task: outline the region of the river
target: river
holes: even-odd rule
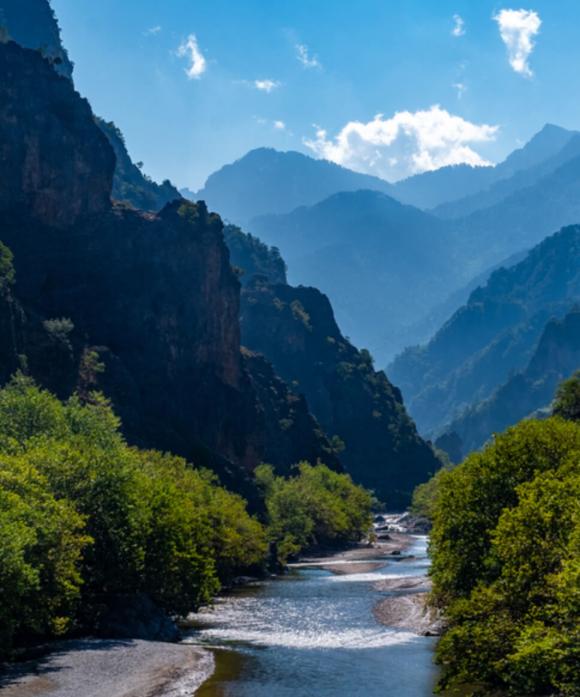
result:
[[[432,695],[436,674],[432,659],[435,639],[389,628],[378,623],[373,614],[373,606],[389,593],[377,591],[375,584],[386,579],[424,576],[429,568],[426,537],[415,537],[406,554],[414,558],[391,562],[371,572],[336,575],[319,568],[295,568],[286,576],[237,591],[218,600],[214,608],[203,612],[196,618],[196,627],[188,641],[215,648],[217,673],[195,694],[199,697],[315,697],[425,697]]]

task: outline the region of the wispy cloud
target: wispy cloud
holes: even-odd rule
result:
[[[321,63],[316,55],[311,55],[309,49],[306,45],[302,44],[296,44],[295,47],[296,52],[296,56],[298,60],[305,68],[310,69],[321,69],[322,67]]]
[[[380,114],[368,123],[353,121],[346,124],[334,139],[329,137],[326,130],[318,128],[314,139],[303,139],[304,144],[318,156],[358,171],[374,174],[392,181],[417,173],[438,169],[443,166],[466,163],[476,167],[491,164],[470,146],[491,141],[496,138],[499,126],[472,123],[435,105],[429,109],[415,112],[397,112],[389,119]]]
[[[281,82],[276,80],[268,79],[257,79],[252,83],[254,87],[258,90],[263,91],[269,93],[281,86]]]
[[[158,34],[162,31],[162,27],[158,25],[156,26],[151,27],[144,32],[144,36],[154,36]]]
[[[452,36],[458,38],[464,36],[466,32],[465,27],[465,22],[461,16],[456,13],[453,17],[454,26],[451,32]]]
[[[195,34],[190,34],[185,42],[184,42],[178,47],[177,55],[184,58],[188,58],[190,65],[185,71],[189,79],[199,79],[207,69],[207,62],[200,49]]]
[[[522,10],[504,9],[492,18],[498,23],[501,37],[508,50],[508,57],[510,65],[516,73],[529,78],[534,75],[529,65],[529,58],[535,47],[534,37],[539,33],[542,22],[538,13],[531,10]]]
[[[284,121],[280,120],[276,120],[273,124],[274,129],[284,131],[282,130],[286,130],[286,125]]]
[[[463,96],[463,95],[467,90],[467,86],[462,82],[457,82],[452,85],[452,87],[456,90],[457,98],[460,100]]]

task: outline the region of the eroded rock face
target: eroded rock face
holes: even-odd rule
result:
[[[33,377],[63,397],[77,386],[79,363],[86,350],[96,351],[105,368],[95,385],[111,398],[132,444],[172,451],[218,471],[223,483],[251,497],[250,471],[264,459],[285,470],[297,460],[316,458],[328,444],[303,400],[287,401],[288,390],[265,361],[250,379],[240,351],[240,283],[231,266],[220,217],[209,212],[203,202],[172,201],[158,214],[142,212],[109,202],[115,158],[110,146],[98,127],[88,104],[75,92],[71,82],[58,76],[39,54],[11,43],[0,46],[0,70],[9,77],[0,84],[0,137],[2,181],[8,181],[0,197],[0,239],[13,251],[17,283],[10,282],[0,313],[0,325],[16,330],[21,339],[7,342],[2,376],[5,380],[25,355]],[[295,421],[290,433],[284,435],[279,419],[292,417]],[[70,325],[63,339],[59,323],[64,317]],[[10,313],[19,310],[21,318],[14,319]]]
[[[84,217],[106,211],[109,207],[115,159],[105,137],[92,123],[92,114],[89,104],[75,93],[69,81],[57,75],[47,61],[36,51],[22,49],[12,41],[0,46],[0,179],[0,214],[21,211],[23,215],[53,226],[65,226],[74,224]]]
[[[206,206],[176,201],[156,216],[110,205],[109,197],[115,160],[109,144],[95,124],[89,105],[36,53],[11,43],[0,46],[0,69],[5,77],[0,87],[0,132],[2,180],[0,237],[15,254],[16,294],[23,306],[44,318],[70,318],[75,328],[71,341],[102,348],[103,360],[112,367],[101,381],[125,421],[130,437],[140,444],[170,449],[188,456],[212,460],[207,451],[229,462],[250,468],[260,459],[252,444],[256,408],[255,399],[240,356],[239,283],[231,268],[219,217],[208,213]]]

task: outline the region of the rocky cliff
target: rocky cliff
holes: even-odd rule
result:
[[[7,327],[18,335],[23,322],[29,332],[38,329],[47,340],[22,339],[6,347],[3,377],[22,364],[33,376],[62,394],[77,386],[84,372],[94,373],[88,383],[105,391],[122,417],[130,442],[177,452],[216,469],[227,484],[243,490],[245,474],[263,459],[288,468],[294,459],[322,456],[327,442],[302,402],[274,410],[271,401],[261,406],[257,395],[267,386],[247,373],[240,350],[240,284],[231,266],[220,217],[207,211],[204,203],[172,202],[157,215],[110,203],[115,156],[108,142],[96,124],[88,103],[79,97],[70,81],[59,76],[38,52],[23,49],[12,42],[0,46],[0,71],[7,78],[0,83],[0,178],[7,183],[0,200],[0,239],[13,251],[16,279],[13,289],[10,283],[2,312]],[[66,378],[51,376],[52,346],[68,351],[68,363],[62,363]],[[291,417],[297,422],[285,437],[292,453],[284,451],[276,440]],[[260,370],[285,399],[283,384],[263,365]],[[22,321],[10,316],[22,312]]]
[[[178,190],[166,179],[162,184],[158,184],[142,172],[140,167],[133,163],[128,152],[123,135],[114,123],[97,118],[97,124],[106,136],[114,151],[116,159],[116,165],[113,183],[112,198],[140,210],[158,212],[167,204],[182,197]]]
[[[416,484],[426,480],[440,465],[429,445],[418,436],[414,425],[405,410],[399,391],[393,387],[383,372],[375,371],[369,352],[356,350],[342,335],[337,325],[328,299],[316,289],[268,283],[263,278],[257,277],[242,293],[242,329],[244,345],[266,357],[295,393],[305,395],[311,410],[330,439],[334,451],[339,454],[345,468],[355,480],[372,489],[393,508],[405,507]]]
[[[0,28],[4,28],[5,38],[9,38],[27,48],[39,50],[47,61],[51,63],[56,71],[71,80],[73,73],[73,65],[61,41],[60,30],[57,20],[48,0],[0,0]]]

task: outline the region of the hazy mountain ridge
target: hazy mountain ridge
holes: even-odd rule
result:
[[[234,163],[226,165],[216,172],[209,176],[203,188],[195,194],[194,198],[205,200],[211,208],[219,211],[227,221],[246,227],[255,218],[262,215],[288,213],[301,206],[313,205],[339,192],[369,189],[388,193],[392,192],[392,185],[381,179],[368,175],[357,173],[325,160],[317,160],[296,151],[282,152],[269,148],[260,148],[251,151]]]
[[[386,357],[403,348],[402,330],[424,315],[431,306],[446,299],[451,288],[461,285],[460,269],[453,261],[453,235],[445,222],[377,191],[341,192],[309,208],[302,207],[287,215],[263,217],[255,220],[251,230],[267,243],[279,247],[287,262],[290,282],[294,284],[315,285],[331,298],[340,326],[361,345],[367,345],[380,363],[386,362]]]
[[[503,182],[512,178],[517,180],[518,174],[534,168],[555,155],[568,143],[575,133],[548,123],[524,146],[514,151],[504,160],[493,166],[477,167],[466,165],[454,165],[412,176],[395,184],[393,196],[404,202],[423,209],[433,209],[433,212],[444,217],[460,217],[461,212],[452,215],[448,211],[461,211],[461,207],[473,199],[477,200],[482,196],[482,204],[478,208],[484,207],[485,203],[484,193],[489,189],[500,188]],[[472,205],[472,211],[477,208]]]
[[[389,375],[401,388],[412,414],[423,432],[443,428],[462,408],[486,398],[507,379],[511,371],[519,371],[525,367],[546,324],[553,317],[563,317],[580,296],[580,226],[570,226],[553,235],[534,248],[523,261],[508,269],[500,269],[492,274],[487,284],[472,293],[467,304],[455,313],[426,346],[409,348],[389,366]]]
[[[512,376],[486,400],[467,409],[461,417],[451,423],[448,429],[460,437],[464,454],[479,448],[490,438],[493,433],[500,432],[522,419],[533,415],[543,409],[545,414],[550,414],[549,406],[557,386],[564,379],[568,378],[580,365],[580,306],[576,307],[561,319],[553,319],[546,326],[528,364],[524,370]]]
[[[503,176],[489,187],[463,199],[442,204],[433,209],[432,213],[447,219],[459,218],[467,216],[478,210],[488,208],[499,203],[518,191],[532,186],[570,160],[580,156],[580,135],[554,126],[547,126],[531,140],[537,139],[549,129],[561,132],[561,137],[554,142],[554,147],[557,147],[556,143],[563,142],[561,150],[536,164],[519,169],[510,176]]]

